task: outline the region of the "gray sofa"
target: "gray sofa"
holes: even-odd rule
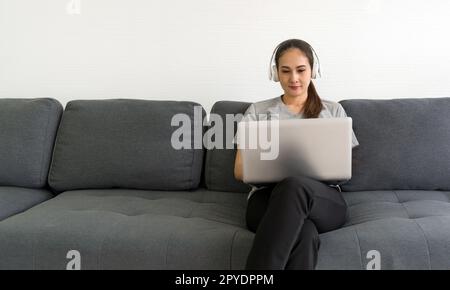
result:
[[[126,100],[111,100],[73,101],[68,103],[60,120],[62,108],[56,100],[44,99],[26,100],[0,99],[0,236],[0,269],[66,269],[70,249],[80,251],[81,269],[243,269],[254,235],[246,229],[245,215],[248,186],[233,179],[234,149],[172,149],[171,136],[177,128],[188,136],[205,133],[208,127],[194,122],[185,127],[171,126],[171,118],[178,113],[186,114],[188,121],[195,118],[193,102]],[[343,228],[322,235],[317,269],[366,269],[371,262],[373,250],[379,253],[381,269],[450,269],[450,98],[429,99],[367,100],[345,100],[340,102],[353,120],[353,127],[361,145],[353,150],[353,178],[341,188],[349,207],[347,222]],[[219,115],[243,113],[250,103],[222,101],[215,104],[210,112]]]

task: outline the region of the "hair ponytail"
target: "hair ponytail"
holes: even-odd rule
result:
[[[308,88],[308,95],[304,108],[304,117],[307,118],[318,118],[319,115],[323,108],[323,105],[321,100],[312,81],[311,81]]]

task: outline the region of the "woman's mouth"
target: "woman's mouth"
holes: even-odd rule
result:
[[[288,87],[292,90],[296,90],[300,88],[300,86],[290,86]]]

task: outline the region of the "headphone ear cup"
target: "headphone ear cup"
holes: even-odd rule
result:
[[[272,67],[272,79],[274,82],[278,82],[279,81],[277,69],[275,63]]]
[[[317,66],[315,62],[313,65],[313,66],[311,74],[311,78],[314,79],[316,79],[317,75]]]
[[[315,53],[314,49],[311,48],[311,49],[313,53],[313,65],[311,78],[314,79],[321,77],[321,70],[320,65],[317,54]]]

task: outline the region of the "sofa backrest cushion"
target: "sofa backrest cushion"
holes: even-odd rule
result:
[[[211,115],[214,114],[221,117],[222,125],[218,132],[223,132],[223,142],[220,150],[219,148],[208,149],[206,153],[205,168],[205,183],[207,188],[211,190],[234,192],[249,192],[251,188],[246,184],[235,179],[234,174],[234,164],[236,153],[236,146],[230,138],[226,138],[226,115],[244,114],[246,110],[251,103],[228,101],[219,101],[214,104],[211,110]],[[206,129],[221,125],[213,122],[213,118],[210,115],[211,126]],[[237,127],[237,122],[233,122],[233,138],[236,133]],[[234,149],[226,149],[227,147]],[[207,140],[210,138],[204,138]],[[208,136],[208,131],[206,133]]]
[[[56,100],[47,98],[31,99],[0,99],[0,186],[12,186],[32,188],[43,188],[47,183],[47,178],[57,129],[59,124],[63,109],[62,105]]]
[[[56,141],[53,159],[49,176],[49,184],[56,192],[77,189],[114,188],[126,188],[156,190],[186,190],[195,188],[199,185],[202,169],[204,152],[201,140],[199,149],[194,149],[193,134],[203,134],[202,118],[206,115],[204,109],[198,104],[191,102],[135,100],[125,99],[111,99],[109,100],[80,100],[68,102],[64,112]],[[189,148],[177,149],[172,146],[172,133],[184,133],[178,140],[189,138]],[[190,123],[177,123],[172,126],[172,118],[177,114],[183,114]],[[194,123],[194,112],[199,108],[199,121]]]
[[[407,190],[411,189],[424,190],[450,190],[450,98],[428,98],[422,99],[366,100],[345,100],[340,102],[349,116],[353,118],[353,127],[360,144],[353,151],[352,179],[341,187],[345,191],[380,190]]]

